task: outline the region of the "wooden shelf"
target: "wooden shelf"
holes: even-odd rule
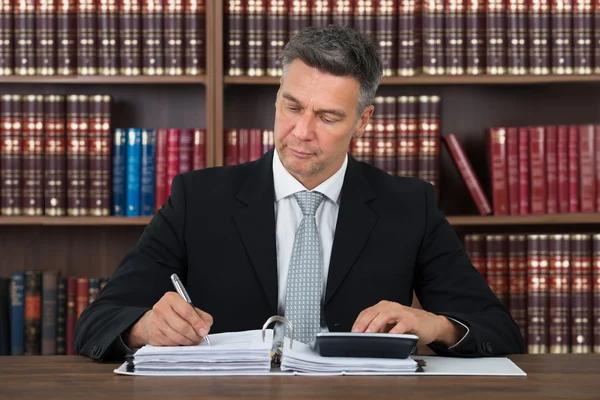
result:
[[[566,225],[571,224],[575,225],[596,224],[600,224],[600,213],[560,214],[538,215],[516,216],[448,216],[447,219],[453,226],[478,226],[511,225]]]
[[[511,225],[547,225],[556,224],[563,225],[572,224],[577,225],[600,224],[600,213],[595,213],[591,214],[559,214],[543,215],[513,216],[448,216],[447,218],[453,226],[478,226]],[[24,225],[55,226],[144,226],[148,224],[152,217],[148,216],[140,217],[51,217],[44,216],[40,217],[29,217],[22,216],[18,217],[0,217],[0,225],[10,225],[15,226]]]
[[[150,221],[152,217],[147,216],[143,217],[56,217],[50,217],[46,216],[38,217],[28,217],[23,216],[19,217],[0,217],[0,225],[20,226],[22,225],[35,226],[146,226]]]
[[[205,75],[193,76],[61,76],[55,75],[53,76],[0,76],[0,83],[24,83],[31,84],[40,83],[71,84],[201,84],[205,83],[206,79]]]
[[[454,75],[433,76],[429,75],[418,75],[410,77],[384,77],[380,85],[472,85],[491,84],[489,85],[532,84],[562,83],[585,82],[600,82],[600,75],[524,75],[520,76],[514,75]],[[280,78],[276,77],[224,76],[224,84],[261,85],[275,85],[279,84]]]

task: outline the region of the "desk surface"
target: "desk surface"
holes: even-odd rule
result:
[[[65,399],[76,398],[88,400],[98,398],[117,400],[140,399],[180,399],[190,397],[227,399],[246,398],[266,399],[271,398],[306,398],[312,400],[319,398],[355,398],[368,399],[375,398],[466,399],[489,400],[499,398],[528,399],[600,399],[600,354],[584,355],[517,355],[509,357],[527,373],[528,377],[438,377],[434,376],[410,377],[304,377],[300,376],[280,377],[135,377],[112,374],[117,364],[102,364],[83,357],[69,356],[0,357],[0,399]]]

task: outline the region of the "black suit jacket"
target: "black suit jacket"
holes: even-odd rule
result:
[[[173,181],[171,197],[146,228],[138,243],[125,257],[99,296],[85,311],[77,322],[75,336],[75,351],[98,360],[123,359],[125,349],[118,338],[168,291],[174,291],[169,275],[176,273],[181,277],[194,304],[215,317],[211,333],[259,329],[270,316],[277,314],[278,290],[272,161],[273,150],[257,161],[236,166],[201,170],[178,175]],[[454,231],[436,205],[434,187],[420,179],[393,177],[350,156],[343,186],[324,300],[324,315],[329,331],[349,331],[360,312],[384,299],[409,306],[412,302],[413,288],[424,310],[451,317],[469,326],[470,334],[451,350],[431,345],[438,354],[462,356],[485,356],[524,352],[524,343],[518,327],[505,307],[501,304],[471,263]]]

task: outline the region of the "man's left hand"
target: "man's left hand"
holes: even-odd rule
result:
[[[464,335],[466,332],[465,328],[452,322],[445,317],[422,310],[404,306],[394,302],[386,301],[382,301],[377,304],[362,311],[357,318],[352,328],[352,332],[359,332],[413,334],[419,337],[420,344],[428,344],[435,342],[450,347],[457,343]]]

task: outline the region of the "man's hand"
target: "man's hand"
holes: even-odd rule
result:
[[[123,336],[125,343],[131,348],[138,348],[146,344],[158,346],[193,345],[199,344],[208,333],[213,322],[211,315],[198,309],[193,308],[175,292],[168,292],[153,306],[152,310],[147,311]]]
[[[352,328],[352,332],[394,333],[404,333],[417,335],[421,344],[429,344],[432,342],[440,343],[448,347],[450,347],[457,343],[464,335],[466,331],[461,325],[455,324],[443,316],[437,315],[426,311],[404,306],[394,302],[382,301],[377,304],[362,311],[357,318]]]

